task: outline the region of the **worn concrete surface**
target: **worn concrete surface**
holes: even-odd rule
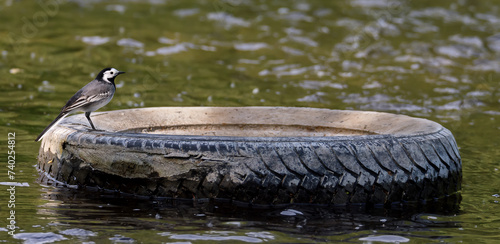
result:
[[[434,132],[442,127],[438,124],[428,120],[401,115],[376,112],[335,110],[308,108],[269,107],[165,107],[157,108],[131,109],[124,111],[93,113],[92,117],[99,129],[118,132],[123,131],[145,133],[185,135],[240,136],[259,136],[263,137],[296,136],[328,136],[382,134],[405,135]],[[88,123],[83,115],[68,117],[64,122],[81,124],[87,127]]]

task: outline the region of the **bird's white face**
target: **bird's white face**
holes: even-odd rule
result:
[[[114,68],[112,68],[109,70],[104,72],[103,75],[103,80],[108,81],[113,78],[120,74],[121,72]]]

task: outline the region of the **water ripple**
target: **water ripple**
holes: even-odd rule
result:
[[[196,241],[240,241],[250,243],[260,243],[271,240],[275,239],[274,235],[269,232],[249,232],[244,235],[233,235],[237,232],[229,231],[210,231],[205,234],[175,234],[168,232],[158,233],[158,235],[168,237],[171,239],[177,240]]]
[[[241,18],[235,17],[233,15],[223,12],[213,12],[207,14],[207,19],[209,20],[216,21],[220,23],[224,24],[225,28],[229,29],[235,26],[244,27],[248,27],[252,24],[250,22],[245,20]]]
[[[24,244],[35,244],[50,243],[64,240],[68,240],[64,236],[50,232],[46,232],[48,233],[21,233],[15,234],[14,233],[13,238],[21,240],[24,240]]]

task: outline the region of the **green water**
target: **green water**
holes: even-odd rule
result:
[[[97,243],[144,242],[271,242],[363,242],[377,236],[385,241],[489,243],[496,243],[500,237],[500,122],[500,13],[500,1],[489,0],[397,1],[385,0],[291,1],[277,0],[273,1],[211,0],[187,1],[22,1],[2,0],[0,4],[0,159],[0,182],[10,182],[7,165],[8,132],[15,133],[15,181],[30,185],[16,187],[15,200],[16,236],[8,235],[7,220],[10,215],[8,186],[0,185],[0,241],[36,243],[44,242],[93,242]],[[39,173],[35,169],[39,144],[32,141],[55,117],[68,98],[88,82],[103,68],[110,66],[128,72],[117,79],[117,94],[103,110],[161,106],[290,106],[381,111],[426,118],[441,123],[455,135],[463,160],[463,199],[456,214],[430,210],[422,213],[377,213],[371,214],[346,213],[325,209],[306,207],[284,210],[250,210],[215,204],[172,203],[116,199],[111,196],[60,189],[35,183]]]

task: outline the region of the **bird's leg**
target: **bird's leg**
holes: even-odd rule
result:
[[[89,122],[93,130],[97,130],[96,129],[93,124],[90,118],[90,113],[92,112],[85,112],[85,115]]]

